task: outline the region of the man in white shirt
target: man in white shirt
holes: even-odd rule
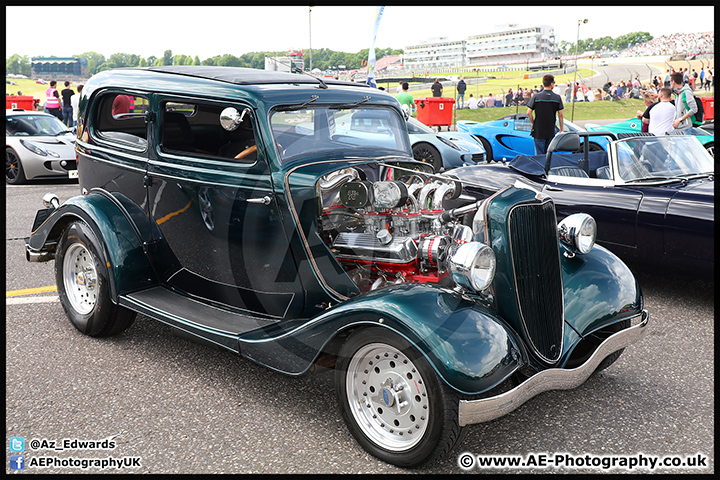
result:
[[[648,132],[657,136],[662,135],[666,135],[669,131],[673,130],[673,121],[675,117],[675,107],[670,103],[672,92],[670,88],[664,88],[666,87],[660,89],[659,101],[657,105],[653,106],[649,113],[650,118],[648,128]]]
[[[83,89],[83,84],[77,86],[77,94],[70,97],[70,100],[72,108],[72,122],[71,126],[76,126],[77,124],[78,112],[80,95]]]
[[[469,109],[477,109],[478,107],[478,99],[471,94],[469,96],[468,105]]]

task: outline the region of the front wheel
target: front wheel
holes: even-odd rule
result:
[[[341,348],[336,369],[336,387],[343,417],[351,433],[366,451],[386,462],[403,467],[414,467],[447,454],[464,435],[466,429],[458,426],[458,398],[440,379],[424,357],[403,338],[386,329],[372,328],[358,331],[352,334]]]
[[[69,224],[63,233],[57,247],[55,264],[57,285],[60,301],[71,323],[83,334],[95,337],[104,337],[117,334],[128,328],[134,321],[136,313],[111,302],[108,270],[99,241],[89,226],[85,222],[77,221]]]
[[[438,150],[432,145],[425,143],[420,143],[413,146],[413,156],[415,159],[432,165],[436,174],[439,173],[443,166],[442,158]]]
[[[25,183],[26,179],[22,165],[18,155],[12,147],[6,147],[6,183],[15,185]]]

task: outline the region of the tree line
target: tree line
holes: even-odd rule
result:
[[[181,55],[174,55],[171,50],[166,50],[161,57],[152,56],[145,58],[135,54],[115,53],[108,58],[101,54],[91,51],[78,54],[72,57],[85,57],[88,61],[88,73],[92,75],[108,69],[126,67],[140,67],[170,65],[189,65],[228,66],[264,69],[266,57],[286,56],[287,51],[276,51],[252,52],[237,56],[229,54],[218,55],[202,60],[197,56]],[[361,69],[367,64],[369,49],[363,49],[356,53],[339,52],[324,48],[312,50],[312,67],[322,70],[327,70],[343,65],[348,69]],[[593,50],[619,51],[654,39],[648,32],[633,32],[614,38],[607,36],[596,39],[591,38],[579,40],[577,48],[578,52]],[[31,58],[14,54],[6,59],[6,72],[31,76]],[[575,53],[576,42],[568,42],[563,40],[557,45],[558,55],[571,55]],[[390,48],[376,49],[375,53],[378,60],[385,56],[402,55],[404,50]],[[305,67],[310,68],[310,51],[305,51]]]
[[[92,51],[76,54],[71,57],[84,57],[88,60],[87,68],[90,76],[108,69],[127,67],[141,67],[171,65],[189,65],[226,66],[264,69],[266,56],[272,57],[285,56],[288,51],[278,51],[252,52],[237,56],[229,54],[218,55],[202,60],[197,56],[193,56],[179,54],[174,55],[171,50],[166,50],[161,57],[152,56],[145,58],[134,54],[116,53],[107,58],[103,55]],[[327,70],[343,65],[348,69],[359,69],[367,64],[369,49],[363,49],[356,53],[350,53],[335,51],[325,48],[311,50],[313,69]],[[14,74],[31,75],[31,58],[14,54],[6,59],[6,72]],[[376,60],[391,55],[400,55],[404,52],[400,49],[376,49]],[[305,65],[308,69],[310,65],[310,52],[305,51]]]
[[[600,51],[605,50],[609,52],[615,50],[620,51],[627,48],[650,41],[654,38],[649,32],[633,32],[614,38],[607,36],[596,39],[591,38],[579,40],[577,49],[578,53],[595,50]],[[574,55],[576,42],[569,42],[562,40],[558,46],[558,55]]]

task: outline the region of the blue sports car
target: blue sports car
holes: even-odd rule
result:
[[[517,155],[534,155],[534,146],[533,139],[530,134],[532,126],[527,114],[512,114],[493,121],[479,122],[464,120],[457,121],[457,131],[470,134],[482,143],[488,159],[499,161],[510,161]],[[604,138],[593,138],[589,143],[590,151],[606,150],[608,141]],[[569,121],[564,119],[564,131],[569,132],[584,132],[585,130]]]

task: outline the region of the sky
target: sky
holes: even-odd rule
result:
[[[263,7],[233,6],[179,6],[167,7],[145,6],[45,6],[6,6],[6,58],[13,55],[68,57],[89,51],[100,53],[107,58],[114,53],[136,54],[142,57],[162,57],[165,50],[203,59],[218,55],[229,54],[236,56],[255,51],[280,51],[296,49],[324,48],[353,54],[371,46],[377,6],[285,6]],[[560,6],[517,6],[508,1],[508,6],[453,6],[431,7],[386,6],[380,22],[375,43],[376,48],[401,48],[435,38],[461,39],[476,34],[489,33],[507,22],[512,13],[519,27],[546,25],[556,28],[557,41],[575,42],[578,32],[578,20],[589,19],[587,24],[580,25],[579,34],[581,39],[619,36],[636,31],[647,31],[655,38],[666,34],[714,31],[714,6],[708,6],[621,6],[583,6],[575,4]],[[44,27],[30,32],[27,26],[40,21],[40,11],[43,19],[57,19],[53,35],[48,35]],[[63,22],[70,16],[79,28],[73,29]],[[683,21],[678,21],[678,11],[682,11]]]

